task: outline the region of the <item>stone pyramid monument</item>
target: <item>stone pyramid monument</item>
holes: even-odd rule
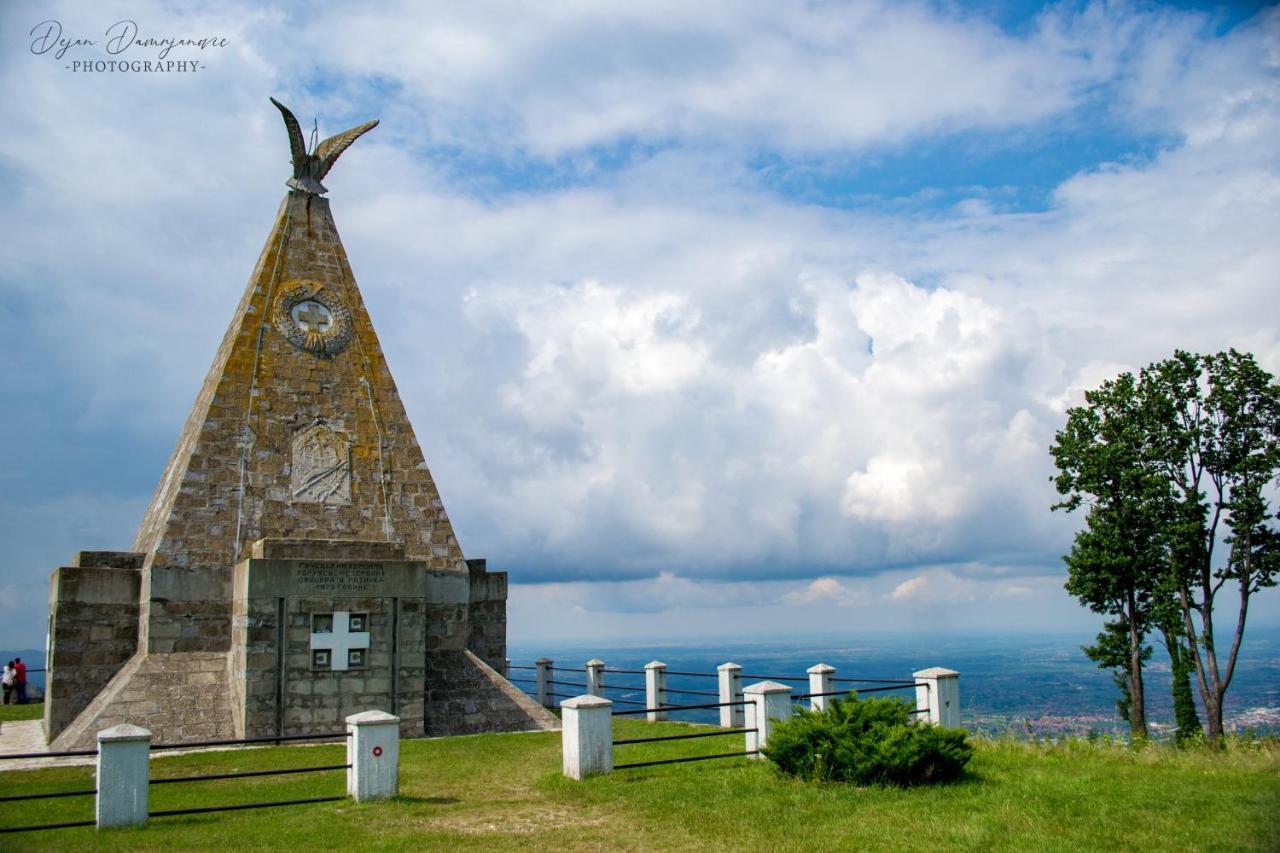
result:
[[[486,572],[483,560],[465,559],[407,416],[340,240],[321,181],[342,152],[378,122],[369,122],[307,148],[293,113],[272,99],[284,118],[291,146],[294,173],[263,250],[140,526],[131,552],[84,552],[52,576],[45,733],[58,749],[91,745],[97,731],[125,721],[150,728],[157,743],[338,731],[347,714],[375,708],[399,715],[405,736],[556,727],[557,720],[503,678],[506,637],[506,574]]]

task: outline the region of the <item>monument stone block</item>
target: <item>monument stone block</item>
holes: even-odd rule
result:
[[[412,428],[339,237],[321,181],[344,150],[377,122],[330,137],[309,152],[293,114],[280,104],[295,167],[286,197],[128,552],[82,552],[73,565],[53,573],[46,733],[58,749],[89,746],[108,720],[147,726],[160,741],[329,731],[351,715],[374,708],[393,712],[404,735],[555,727],[558,722],[495,672],[506,651],[506,577],[465,558]],[[464,697],[483,710],[469,716],[458,709]]]

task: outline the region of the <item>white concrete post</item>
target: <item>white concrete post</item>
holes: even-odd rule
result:
[[[504,663],[501,675],[505,678],[510,679],[510,667],[511,663],[509,658],[504,658]]]
[[[938,667],[934,667],[913,673],[915,680],[925,684],[916,688],[916,703],[918,711],[927,711],[927,718],[931,723],[948,727],[960,727],[959,673],[953,670]]]
[[[612,702],[602,697],[585,695],[565,701],[561,704],[562,716],[562,735],[563,773],[570,778],[580,780],[591,774],[612,772]]]
[[[149,759],[151,734],[149,730],[129,724],[122,724],[98,732],[96,819],[97,828],[145,825],[148,821],[149,805]]]
[[[598,659],[592,659],[586,663],[586,686],[587,694],[593,696],[603,696],[604,684],[604,674],[605,662]]]
[[[551,679],[551,668],[554,662],[548,658],[540,658],[535,662],[536,670],[536,698],[539,705],[548,708],[554,707],[554,701]]]
[[[791,687],[776,682],[764,681],[746,687],[743,691],[744,697],[751,702],[746,707],[746,727],[756,730],[747,732],[745,736],[747,752],[759,750],[767,744],[770,734],[775,723],[792,716]],[[751,758],[764,758],[757,753]]]
[[[645,665],[646,677],[646,708],[659,708],[668,705],[666,664],[655,660]],[[650,711],[647,715],[648,721],[653,722],[667,719],[667,711]]]
[[[399,768],[399,718],[381,711],[371,710],[346,717],[349,736],[347,743],[347,763],[351,765],[347,771],[347,791],[357,802],[391,798],[398,794]]]
[[[806,670],[809,676],[809,693],[814,694],[830,693],[833,689],[833,675],[835,668],[824,663],[820,663]],[[835,697],[812,695],[810,701],[810,709],[815,712],[824,711],[828,706],[830,699]]]
[[[743,700],[741,685],[741,666],[732,662],[727,662],[717,667],[719,688],[719,702],[734,702]],[[729,728],[744,728],[745,711],[742,705],[720,707],[720,727]]]

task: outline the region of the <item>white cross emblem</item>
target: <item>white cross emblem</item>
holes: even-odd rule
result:
[[[347,670],[350,650],[367,650],[370,645],[370,634],[366,631],[350,632],[350,612],[333,612],[333,630],[329,632],[312,632],[311,637],[311,648],[313,652],[317,650],[330,650],[331,668],[334,670]]]

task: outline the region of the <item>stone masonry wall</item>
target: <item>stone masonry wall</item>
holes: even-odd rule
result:
[[[470,573],[469,635],[467,647],[498,672],[504,671],[506,654],[508,581],[506,572],[486,572],[486,560],[470,558],[467,562]]]
[[[285,735],[343,730],[346,716],[371,709],[383,710],[401,717],[401,732],[408,737],[422,734],[424,673],[421,650],[426,642],[425,605],[421,599],[371,597],[355,598],[306,597],[285,599],[285,639],[283,680],[284,710],[278,715],[278,692],[280,688],[277,649],[279,604],[276,598],[239,599],[235,632],[238,641],[243,638],[243,663],[234,666],[232,694],[238,705],[237,733],[245,737],[276,735],[278,720]],[[311,614],[339,611],[369,614],[370,644],[367,667],[343,671],[311,669]],[[392,664],[393,615],[401,652]]]
[[[138,642],[140,572],[141,554],[85,553],[76,562],[107,562],[114,567],[78,566],[58,568],[51,577],[48,675],[44,710],[44,724],[47,737],[51,739],[61,733],[107,684],[136,651]]]
[[[151,730],[155,744],[169,744],[187,741],[229,739],[235,736],[227,679],[227,654],[203,652],[162,655],[135,655],[85,710],[51,745],[56,750],[90,748],[96,745],[96,732],[125,722]]]
[[[557,718],[503,678],[471,651],[445,650],[427,653],[427,675],[425,735],[439,736],[497,732],[558,729],[560,724]]]

